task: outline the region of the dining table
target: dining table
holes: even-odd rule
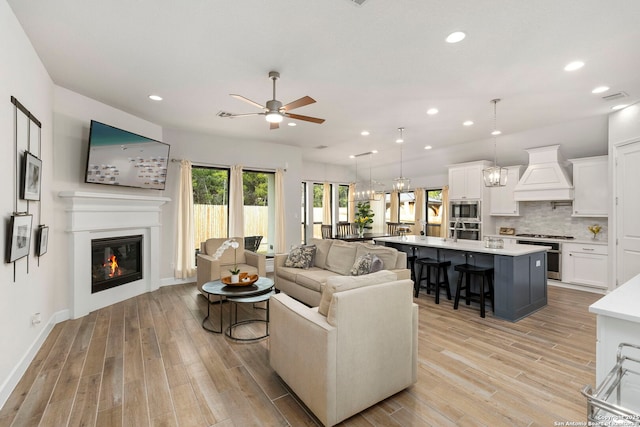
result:
[[[392,235],[385,233],[365,233],[361,236],[357,234],[341,235],[336,235],[333,239],[340,240],[350,242],[369,241],[374,239],[386,237],[390,237]]]

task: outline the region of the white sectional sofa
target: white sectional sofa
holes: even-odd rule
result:
[[[392,248],[369,243],[353,242],[347,242],[331,239],[311,239],[306,246],[315,245],[316,249],[313,265],[307,269],[284,266],[289,254],[277,254],[274,258],[274,271],[275,287],[280,291],[312,307],[318,306],[320,302],[322,289],[329,276],[350,276],[355,262],[361,255],[369,253],[377,256],[383,263],[381,269],[393,271],[399,279],[410,279],[411,275],[407,265],[407,253]]]

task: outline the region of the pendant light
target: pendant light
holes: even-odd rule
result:
[[[404,143],[403,134],[404,128],[400,126],[399,130],[400,136],[396,141],[396,143],[400,144],[400,176],[394,180],[393,189],[399,192],[405,192],[409,191],[410,185],[410,179],[403,177],[402,170],[402,144]]]
[[[497,136],[502,133],[497,128],[496,124],[497,120],[497,103],[501,101],[499,99],[490,100],[494,107],[494,125],[492,133],[494,145],[494,162],[493,166],[483,170],[484,183],[486,187],[497,187],[506,186],[508,170],[497,165]]]
[[[381,194],[375,191],[374,182],[372,179],[371,158],[375,151],[363,153],[354,156],[356,160],[355,192],[354,197],[354,202],[365,202],[376,201],[381,200]],[[368,182],[364,181],[358,183],[358,157],[369,156],[369,178]]]

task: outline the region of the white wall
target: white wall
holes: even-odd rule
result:
[[[14,95],[42,124],[42,137],[40,154],[33,138],[31,150],[43,160],[42,175],[41,202],[29,202],[29,212],[33,214],[33,230],[40,224],[52,225],[54,218],[53,210],[52,115],[53,83],[5,0],[0,2],[0,74],[0,142],[3,154],[0,158],[0,176],[2,183],[0,202],[3,223],[0,229],[0,242],[4,245],[7,238],[5,225],[14,210],[15,197],[16,173],[14,146],[14,107],[10,102],[10,97]],[[5,401],[52,326],[58,313],[67,309],[65,301],[59,296],[66,291],[54,278],[56,256],[49,252],[38,261],[32,237],[30,255],[13,264],[2,263],[0,270],[0,325],[0,375],[0,406]],[[37,312],[41,313],[42,323],[32,326],[31,315]],[[26,211],[28,204],[24,201],[18,201],[17,211]],[[26,145],[17,147],[19,156],[27,149]]]

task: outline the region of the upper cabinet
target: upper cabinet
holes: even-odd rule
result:
[[[519,216],[519,202],[514,199],[514,190],[525,167],[519,165],[515,166],[507,167],[508,171],[506,186],[502,187],[491,187],[490,190],[491,197],[490,204],[490,215],[497,216]]]
[[[482,170],[491,164],[486,161],[480,161],[454,165],[449,168],[449,200],[473,199],[482,200],[483,196],[484,185],[483,180]]]
[[[598,156],[578,159],[569,159],[573,164],[573,174],[574,194],[573,209],[572,216],[577,217],[608,217],[608,211],[609,201],[608,194],[608,156]]]

